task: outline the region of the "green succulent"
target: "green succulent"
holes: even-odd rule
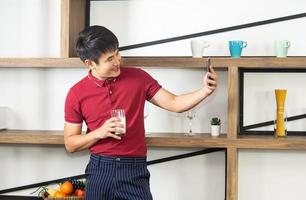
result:
[[[210,121],[211,125],[221,125],[221,121],[220,118],[216,117],[213,117]]]

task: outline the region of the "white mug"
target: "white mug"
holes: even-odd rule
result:
[[[197,58],[201,58],[203,54],[204,48],[209,47],[209,42],[198,39],[194,39],[192,40],[191,41],[191,45],[192,57]]]

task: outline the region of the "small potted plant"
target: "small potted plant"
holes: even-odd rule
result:
[[[216,137],[220,135],[220,130],[221,122],[220,118],[216,117],[212,117],[214,118],[211,118],[210,122],[211,126],[211,136]]]

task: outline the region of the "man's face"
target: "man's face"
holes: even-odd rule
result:
[[[97,76],[102,79],[108,79],[106,78],[116,77],[120,75],[120,70],[121,56],[118,49],[117,50],[108,52],[101,55],[99,59],[99,64],[97,64],[93,62],[91,67],[93,75],[96,76]]]

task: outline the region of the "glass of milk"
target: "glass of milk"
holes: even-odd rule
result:
[[[125,126],[122,128],[120,128],[120,131],[116,131],[115,134],[119,136],[120,137],[121,137],[125,136],[126,132],[126,122],[125,111],[122,109],[113,109],[115,110],[111,110],[111,117],[116,117],[120,119],[120,123],[121,123]]]

